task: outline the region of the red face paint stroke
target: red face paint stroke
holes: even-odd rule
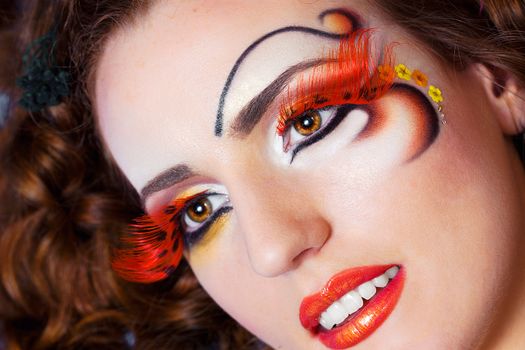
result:
[[[144,215],[136,219],[128,226],[128,230],[121,237],[121,247],[114,249],[113,253],[112,268],[118,275],[127,281],[141,283],[151,283],[159,281],[169,276],[171,271],[177,267],[182,257],[184,246],[179,217],[186,204],[206,192],[202,192],[188,197],[175,199],[171,204],[160,209],[156,213],[149,215]]]
[[[439,120],[435,110],[430,102],[422,92],[416,88],[408,85],[394,85],[391,92],[375,106],[377,115],[387,115],[393,118],[403,118],[409,120],[412,130],[406,134],[411,135],[409,144],[408,144],[406,157],[404,161],[408,162],[414,159],[424,152],[433,142],[439,133]]]
[[[373,102],[365,107],[368,113],[374,116],[369,122],[356,139],[358,141],[371,137],[379,132],[390,124],[398,122],[402,119],[408,121],[408,124],[405,135],[409,137],[404,162],[410,162],[423,153],[433,142],[436,138],[439,132],[439,120],[435,110],[426,96],[418,89],[409,85],[401,84],[394,84],[389,92],[379,100]]]
[[[367,104],[379,98],[388,92],[393,83],[394,76],[381,74],[378,69],[379,66],[392,67],[394,62],[391,45],[384,48],[379,58],[375,59],[372,52],[370,43],[372,30],[359,30],[341,39],[338,49],[334,51],[329,52],[325,60],[327,63],[314,68],[307,77],[301,76],[294,87],[289,87],[284,99],[281,103],[279,109],[277,132],[280,136],[284,134],[292,121],[309,110],[320,109],[324,107],[348,104]]]

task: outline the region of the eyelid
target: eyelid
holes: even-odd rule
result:
[[[186,181],[182,182],[155,194],[151,196],[144,205],[146,213],[151,214],[162,210],[178,199],[179,201],[203,192],[210,191],[208,190],[219,192],[226,191],[225,187],[217,183],[212,178],[201,176],[196,176]]]
[[[371,35],[373,31],[365,30],[356,32],[342,39],[337,50],[328,53],[325,58],[325,63],[299,75],[293,83],[289,84],[279,108],[277,132],[282,135],[291,120],[309,110],[319,109],[328,106],[351,104],[367,104],[379,98],[389,91],[394,81],[394,75],[383,75],[379,72],[378,67],[389,67],[394,70],[393,45],[386,45],[381,52],[373,53],[371,49]]]
[[[216,183],[212,183],[204,184],[201,183],[197,185],[186,189],[177,195],[172,201],[184,201],[184,205],[181,211],[186,211],[190,204],[204,196],[215,195],[224,195],[229,196],[225,186]]]
[[[336,85],[340,82],[325,81],[314,89],[312,86],[307,87],[310,91],[301,96],[301,92],[296,93],[297,96],[290,96],[289,91],[280,104],[279,111],[277,115],[277,125],[276,129],[277,133],[282,136],[288,129],[291,123],[305,113],[311,110],[320,110],[336,106],[347,105],[365,105],[369,104],[385,95],[392,87],[392,82],[386,82],[374,87],[374,82],[379,78],[374,74],[361,79],[360,88],[353,87],[350,89]],[[299,86],[295,88],[298,90],[307,90]],[[301,84],[300,80],[297,84]]]

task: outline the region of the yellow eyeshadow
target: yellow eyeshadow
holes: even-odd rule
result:
[[[197,260],[204,259],[209,255],[209,251],[213,248],[213,243],[216,239],[224,230],[229,218],[229,214],[227,213],[220,216],[209,228],[203,235],[202,238],[191,247],[190,251],[191,261]]]

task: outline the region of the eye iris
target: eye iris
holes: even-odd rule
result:
[[[321,128],[321,117],[318,111],[308,111],[302,116],[297,119],[294,123],[294,127],[297,132],[303,136],[307,136],[312,134]]]
[[[210,201],[206,198],[199,200],[190,206],[187,211],[188,216],[192,221],[200,223],[204,221],[211,215],[212,209],[212,205]]]

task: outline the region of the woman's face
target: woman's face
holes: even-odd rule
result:
[[[521,290],[522,270],[517,253],[523,245],[523,169],[503,135],[473,68],[459,73],[440,63],[397,26],[388,21],[365,1],[286,1],[160,2],[144,17],[110,37],[98,66],[95,92],[99,126],[105,143],[119,166],[143,198],[147,212],[153,213],[176,199],[192,198],[178,215],[186,242],[185,256],[203,287],[224,310],[265,342],[278,349],[346,348],[357,343],[355,349],[465,349],[478,344],[493,322],[504,324],[510,320],[509,305],[519,304],[508,292]],[[400,63],[429,77],[427,86],[414,75],[409,81],[396,76],[393,86],[384,96],[357,103],[354,96],[345,96],[345,85],[361,88],[370,78],[363,67],[368,53],[356,53],[364,41],[348,39],[349,50],[341,49],[341,33],[355,32],[374,27],[370,40],[371,63],[393,46],[394,66]],[[441,89],[446,125],[440,120],[438,105],[427,92],[431,84]],[[376,291],[373,297],[347,318],[351,304]],[[401,268],[395,277],[375,279],[393,267]]]

